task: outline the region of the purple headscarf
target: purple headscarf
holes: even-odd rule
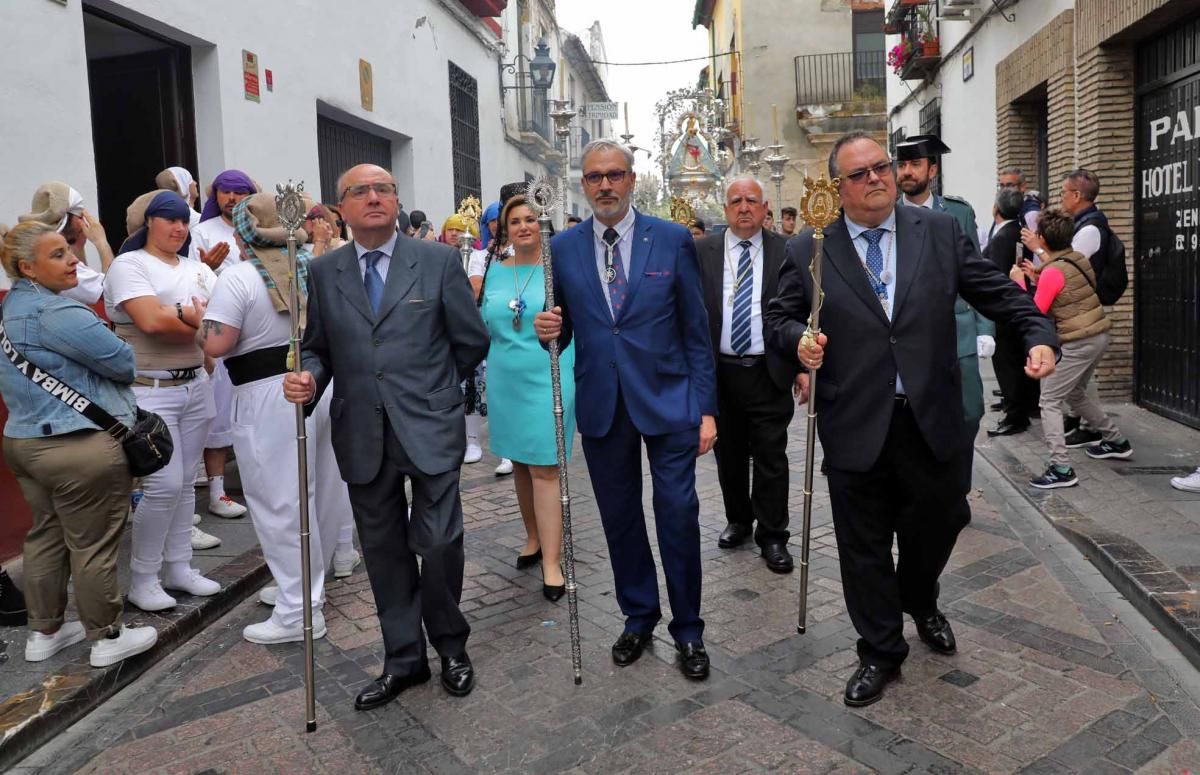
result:
[[[235,192],[250,194],[257,193],[259,189],[252,179],[241,170],[231,169],[222,172],[215,177],[209,189],[207,198],[200,217],[200,223],[219,216],[221,213],[216,196],[217,191]]]

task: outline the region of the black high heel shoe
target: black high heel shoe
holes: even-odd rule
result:
[[[516,561],[515,567],[520,570],[524,570],[537,564],[542,559],[542,552],[540,547],[535,553],[527,555],[519,554]]]
[[[551,602],[556,602],[564,596],[565,592],[565,572],[564,574],[564,583],[560,585],[550,585],[543,583],[543,594],[546,599]],[[560,572],[562,572],[562,567],[560,562]]]

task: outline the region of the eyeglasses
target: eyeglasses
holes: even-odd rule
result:
[[[397,192],[395,183],[373,183],[371,184],[362,184],[347,187],[342,193],[343,200],[348,196],[353,199],[362,199],[366,197],[370,191],[374,191],[379,197],[395,196]]]
[[[848,180],[857,184],[865,183],[868,179],[869,175],[873,173],[879,178],[883,178],[892,174],[892,160],[887,160],[867,168],[848,173],[841,176],[843,180]]]
[[[596,172],[587,173],[583,175],[583,180],[591,186],[599,186],[603,180],[607,179],[610,184],[619,184],[624,180],[629,172],[628,170],[611,170],[606,173]]]

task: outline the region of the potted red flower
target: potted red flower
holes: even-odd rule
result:
[[[903,39],[888,52],[887,63],[894,73],[899,74],[912,57],[914,50],[911,42],[907,38]]]

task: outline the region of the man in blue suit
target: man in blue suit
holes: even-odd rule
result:
[[[611,651],[615,664],[627,667],[639,658],[661,616],[656,570],[649,543],[642,503],[641,445],[645,444],[652,479],[655,521],[672,616],[669,626],[685,677],[700,680],[708,677],[709,661],[702,642],[704,623],[700,616],[701,566],[695,469],[696,456],[708,453],[715,441],[717,405],[714,366],[698,261],[691,234],[682,226],[636,212],[630,205],[635,183],[632,152],[614,142],[597,139],[583,148],[582,183],[594,216],[551,242],[557,307],[535,317],[535,328],[543,344],[558,338],[561,347],[575,341],[576,418],[609,549],[618,602],[627,622]]]

